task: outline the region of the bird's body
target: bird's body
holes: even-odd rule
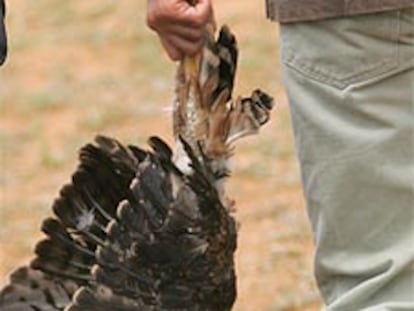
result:
[[[95,311],[146,311],[201,310],[222,311],[231,309],[236,296],[234,261],[237,239],[236,223],[230,212],[231,203],[225,195],[223,182],[228,176],[227,160],[233,154],[232,144],[237,138],[254,133],[267,121],[272,104],[271,98],[259,90],[254,91],[251,97],[231,100],[237,57],[236,41],[227,27],[223,27],[217,40],[208,31],[204,50],[189,65],[184,60],[178,68],[173,116],[175,145],[172,149],[159,138],[153,136],[148,140],[152,150],[146,150],[133,146],[124,146],[116,140],[101,136],[81,149],[78,166],[70,183],[62,188],[52,207],[55,216],[45,219],[41,227],[47,237],[37,244],[35,250],[36,256],[29,266],[20,268],[12,274],[9,283],[0,293],[0,311],[7,311]]]

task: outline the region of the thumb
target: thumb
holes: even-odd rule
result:
[[[206,23],[211,20],[212,14],[212,7],[211,0],[193,0],[188,2],[193,5],[192,6],[189,10],[189,14],[193,16],[193,20],[199,22],[202,26]]]
[[[209,28],[210,27],[211,27],[210,31],[215,32],[216,26],[213,7],[212,4],[212,0],[196,0],[197,2],[196,9],[197,7],[199,11],[202,15],[206,17],[206,22]]]

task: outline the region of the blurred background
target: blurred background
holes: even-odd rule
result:
[[[50,207],[61,186],[69,180],[77,162],[77,150],[99,133],[115,137],[125,143],[144,145],[148,136],[156,134],[171,142],[171,117],[165,110],[171,105],[175,64],[169,61],[162,50],[156,36],[145,27],[145,1],[81,0],[14,0],[7,2],[7,20],[10,50],[7,62],[0,70],[0,170],[0,284],[4,285],[10,272],[19,265],[26,263],[31,259],[33,245],[42,235],[39,228],[42,219],[51,214]],[[290,311],[319,310],[320,304],[312,273],[313,246],[300,186],[299,169],[295,158],[288,107],[281,82],[278,58],[278,36],[277,25],[265,19],[264,1],[241,0],[235,1],[215,0],[214,5],[218,24],[227,23],[239,39],[240,59],[235,94],[248,95],[255,87],[261,87],[275,97],[277,103],[272,115],[272,121],[262,129],[260,135],[245,140],[237,145],[233,174],[228,187],[228,194],[235,199],[237,208],[236,217],[241,226],[237,253],[238,297],[234,311]]]

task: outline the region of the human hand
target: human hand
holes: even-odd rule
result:
[[[175,61],[180,60],[186,55],[190,56],[196,54],[201,48],[203,44],[205,27],[212,18],[212,9],[211,0],[198,0],[194,6],[189,4],[188,0],[147,0],[147,25],[157,33],[164,48],[170,58]]]

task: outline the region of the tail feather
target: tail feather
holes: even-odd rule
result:
[[[223,26],[220,30],[216,45],[216,52],[219,57],[220,61],[218,70],[219,74],[218,84],[214,91],[210,101],[210,105],[214,103],[219,95],[225,90],[226,90],[227,95],[224,99],[225,102],[229,101],[232,96],[237,66],[238,58],[238,50],[237,43],[235,37],[227,26]]]

